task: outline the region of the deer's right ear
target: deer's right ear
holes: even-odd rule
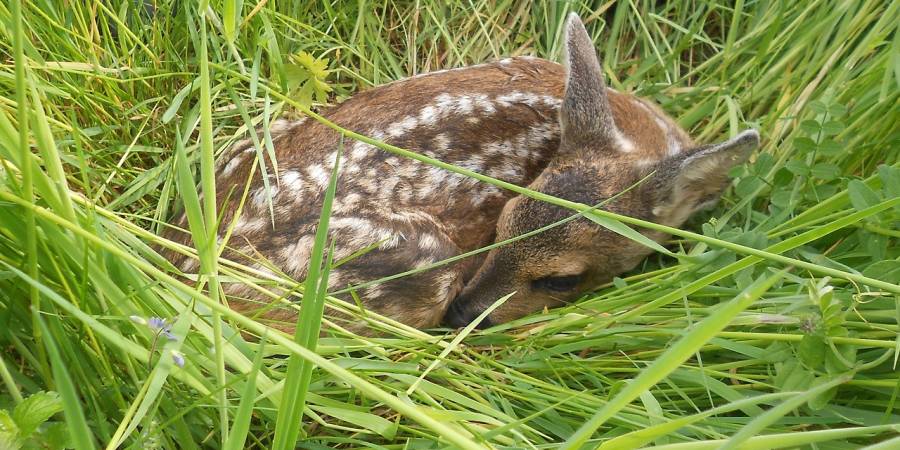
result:
[[[578,146],[589,143],[595,145],[599,143],[612,142],[618,134],[607,96],[607,91],[601,67],[592,41],[578,15],[572,12],[567,19],[565,38],[565,55],[564,59],[567,73],[564,98],[560,111],[560,119],[562,139],[568,143]]]
[[[653,211],[657,221],[679,227],[690,215],[715,203],[722,191],[728,185],[728,173],[733,167],[746,161],[752,151],[759,146],[759,133],[751,128],[724,142],[698,148],[681,155],[677,155],[664,161],[657,166],[657,181],[650,185],[654,192],[655,203]]]

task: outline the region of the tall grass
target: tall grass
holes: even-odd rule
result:
[[[211,1],[207,7],[189,2],[44,2],[16,0],[0,9],[0,273],[0,447],[146,448],[336,448],[760,448],[891,448],[900,429],[898,360],[900,353],[900,230],[900,90],[900,2],[641,1],[547,2],[485,0],[432,2],[303,2]],[[286,280],[220,258],[213,164],[215,155],[280,115],[309,115],[364,88],[418,73],[522,54],[558,59],[562,24],[568,11],[578,11],[593,34],[612,87],[652,98],[703,142],[719,139],[752,125],[762,130],[764,146],[751,163],[734,171],[735,183],[716,210],[674,234],[672,245],[638,269],[568,306],[482,331],[419,331],[327,296],[318,280]],[[226,308],[220,284],[241,281],[281,302],[281,289],[293,292],[303,317],[293,338]],[[534,193],[375,142],[383,148],[564,206],[622,233],[656,225]],[[185,209],[197,249],[182,247],[158,237],[169,217]],[[162,247],[199,257],[200,275],[190,285],[153,249]],[[369,321],[381,337],[358,337],[339,326],[346,314]],[[271,151],[265,133],[254,140],[260,157]],[[330,324],[328,335],[317,339],[320,320]],[[342,129],[347,141],[367,138]],[[329,245],[321,232],[316,248]]]

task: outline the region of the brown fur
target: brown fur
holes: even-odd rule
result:
[[[537,58],[523,57],[409,78],[363,92],[324,113],[325,117],[345,128],[516,184],[586,203],[610,196],[672,156],[673,145],[681,149],[693,146],[687,135],[655,106],[626,94],[606,90],[595,59],[582,64],[594,77],[578,84],[580,93],[573,96],[571,73],[558,64]],[[335,261],[375,243],[380,247],[333,270],[329,288],[333,291],[420,267],[541,226],[569,212],[412,160],[401,158],[360,142],[345,143],[330,233],[336,244]],[[218,205],[223,214],[221,236],[228,224],[236,223],[224,256],[263,268],[253,255],[261,256],[293,278],[304,279],[325,189],[340,140],[338,134],[316,121],[281,123],[272,131],[278,174],[267,160],[272,192],[266,193],[258,170],[250,180],[249,197],[240,217],[234,217],[242,190],[257,159],[251,143],[243,142],[221,158],[217,178]],[[455,309],[460,322],[511,288],[551,273],[607,265],[577,286],[581,289],[631,267],[647,252],[616,258],[634,244],[586,222],[578,221],[480,257],[358,291],[365,307],[417,327],[437,326],[451,302],[467,286]],[[659,196],[660,189],[627,195],[609,208],[656,221],[654,207],[673,203]],[[491,320],[507,320],[559,302],[521,292]],[[264,304],[248,287],[233,283],[224,286],[234,308],[249,314]],[[594,134],[560,134],[559,103],[573,106],[563,111],[563,128],[577,120],[577,128]],[[293,309],[274,308],[265,317],[290,323],[294,317]],[[195,261],[173,256],[173,262],[187,273],[196,270]],[[578,98],[594,95],[603,105],[586,104]],[[172,233],[170,238],[187,243],[188,235]],[[595,120],[606,113],[615,126]],[[578,48],[577,55],[592,56],[592,49]],[[274,211],[274,226],[269,215],[268,194]],[[509,262],[525,256],[529,264]],[[612,151],[624,142],[628,151]],[[601,123],[605,129],[590,128],[590,123]],[[184,227],[187,220],[182,216],[175,223]]]

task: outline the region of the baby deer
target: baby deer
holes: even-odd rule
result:
[[[758,145],[758,134],[752,129],[720,144],[697,146],[677,124],[652,103],[607,88],[591,41],[577,14],[567,20],[565,67],[542,59],[522,57],[412,77],[360,93],[323,114],[334,123],[376,139],[547,194],[590,205],[620,193],[653,172],[652,177],[604,206],[607,210],[671,226],[680,226],[692,213],[714,202],[727,183],[727,172]],[[399,157],[362,142],[352,142],[343,153],[329,232],[335,243],[333,258],[336,262],[367,248],[373,249],[332,269],[328,288],[333,291],[418,268],[540,228],[573,213],[418,161]],[[504,322],[575,298],[578,294],[634,267],[652,250],[581,218],[531,237],[458,262],[357,290],[364,307],[421,329],[437,325],[443,320],[453,326],[466,325],[499,297],[516,292],[480,325]],[[278,169],[267,192],[259,175],[247,181],[256,158],[250,143],[237,144],[218,168],[217,180],[223,227],[235,224],[224,256],[264,268],[260,256],[294,279],[305,278],[319,214],[341,136],[317,121],[279,122],[271,129]],[[238,282],[224,285],[232,307],[246,314],[267,307],[256,292]],[[272,308],[264,316],[290,326],[296,314],[292,308]],[[179,257],[173,262],[186,272],[197,270],[197,260]],[[239,216],[235,217],[242,190],[249,181],[249,197]],[[656,241],[664,240],[664,234],[645,232]],[[267,204],[271,196],[274,224]]]

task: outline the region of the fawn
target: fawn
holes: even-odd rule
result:
[[[603,207],[608,210],[672,226],[680,226],[692,213],[715,202],[728,181],[727,170],[744,161],[760,137],[752,129],[720,144],[699,146],[653,103],[606,88],[594,47],[578,16],[572,13],[566,23],[565,66],[528,56],[411,77],[362,92],[325,112],[324,116],[341,126],[382,141],[544,193],[591,205],[621,192],[652,172],[652,177]],[[375,248],[334,268],[329,279],[330,292],[421,267],[530,231],[572,214],[569,210],[521,196],[457,174],[391,154],[364,142],[348,142],[343,154],[329,232],[335,243],[333,260],[338,261],[366,248]],[[562,303],[636,266],[651,250],[581,218],[542,233],[448,265],[360,289],[357,293],[364,307],[418,328],[432,327],[444,321],[452,326],[465,326],[500,296],[516,293],[478,326],[507,321]],[[257,154],[249,141],[236,145],[218,165],[217,181],[223,228],[234,222],[225,257],[250,260],[262,257],[295,280],[305,278],[318,217],[340,141],[338,133],[315,121],[278,122],[271,130],[278,169],[267,192],[259,175],[248,179]],[[231,307],[245,313],[267,307],[256,292],[239,283],[225,284]],[[263,315],[286,329],[296,316],[294,308],[272,308]],[[197,270],[197,260],[181,257],[172,261],[185,272]],[[249,195],[239,217],[235,216],[241,192],[249,181]],[[668,237],[656,232],[644,232],[658,242]],[[273,204],[274,218],[269,215],[268,198]]]

